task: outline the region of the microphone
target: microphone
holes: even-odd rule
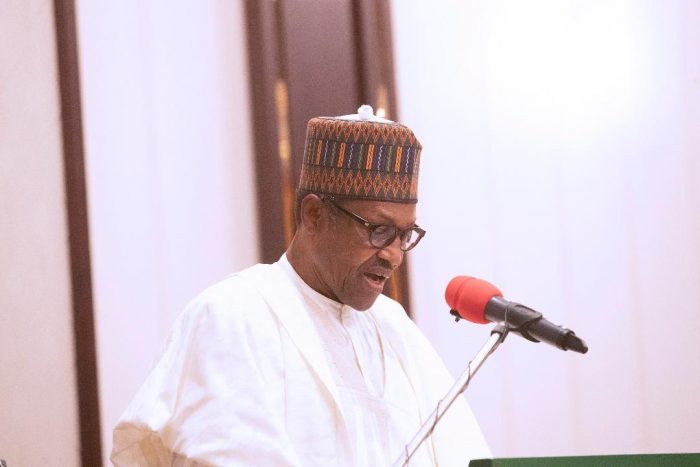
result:
[[[554,324],[544,318],[542,314],[521,304],[505,300],[500,290],[488,282],[477,278],[466,276],[457,276],[450,281],[445,292],[445,298],[451,313],[458,320],[462,318],[475,323],[484,324],[490,322],[505,323],[509,331],[514,332],[533,342],[544,342],[564,350],[570,350],[585,354],[588,350],[587,344],[570,330]]]

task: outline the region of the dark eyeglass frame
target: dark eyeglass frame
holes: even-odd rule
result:
[[[415,247],[425,235],[426,231],[417,225],[404,229],[399,229],[396,225],[376,224],[372,223],[355,213],[344,208],[338,205],[333,197],[323,196],[320,198],[347,215],[352,219],[367,228],[369,232],[369,241],[372,246],[379,249],[385,248],[392,244],[397,237],[400,239],[400,249],[405,252],[409,251]],[[382,242],[376,243],[377,239],[375,232],[379,229],[389,229],[393,230],[392,235]],[[408,232],[415,232],[418,236],[416,240],[410,245],[406,245],[403,238]]]

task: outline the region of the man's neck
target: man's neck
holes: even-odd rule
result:
[[[313,252],[308,249],[304,241],[296,234],[286,252],[287,259],[294,270],[301,279],[310,287],[317,292],[335,301],[335,299],[324,292],[323,286],[323,282],[313,266]]]

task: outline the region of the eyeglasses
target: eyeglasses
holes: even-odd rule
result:
[[[371,223],[360,216],[338,205],[333,198],[327,197],[322,197],[322,200],[327,202],[369,230],[369,239],[370,243],[373,247],[381,249],[386,247],[393,243],[397,236],[400,240],[400,249],[405,252],[410,250],[416,246],[426,233],[425,230],[416,225],[403,230],[394,225],[381,225]]]

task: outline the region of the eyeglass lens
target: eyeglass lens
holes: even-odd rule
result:
[[[395,226],[389,226],[381,225],[373,229],[370,235],[370,241],[372,245],[378,248],[384,248],[394,241],[397,235],[400,235],[401,249],[405,251],[412,248],[421,236],[413,228],[403,231],[399,231]]]

